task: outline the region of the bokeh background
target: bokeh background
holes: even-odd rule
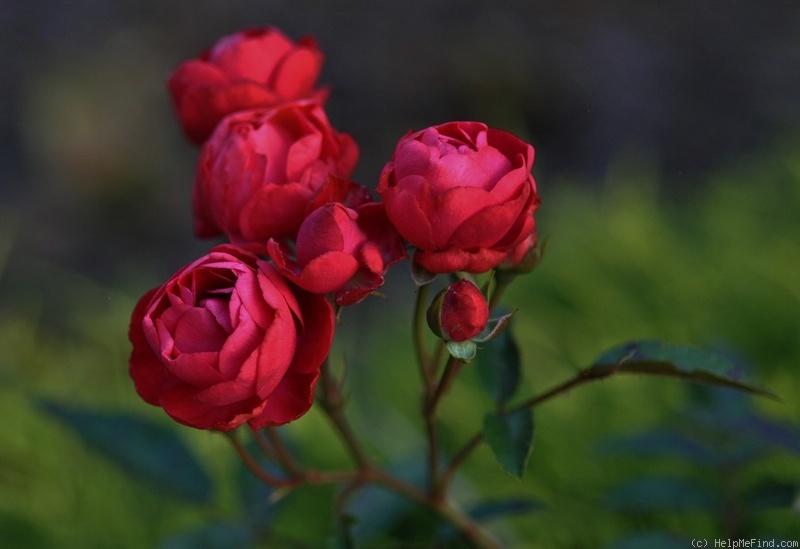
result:
[[[538,222],[552,243],[542,267],[510,290],[507,307],[520,307],[513,330],[524,354],[525,393],[537,392],[571,376],[606,348],[627,339],[656,338],[725,350],[753,379],[783,397],[780,402],[745,399],[735,405],[717,396],[698,401],[697,393],[671,380],[618,379],[578,390],[538,411],[535,449],[525,478],[520,482],[503,473],[485,448],[469,463],[458,492],[468,501],[481,495],[534,498],[543,508],[533,513],[492,524],[515,547],[610,547],[658,531],[680,540],[731,533],[800,539],[797,492],[786,488],[800,484],[800,3],[745,0],[655,2],[253,1],[5,1],[0,11],[0,545],[13,547],[191,547],[181,534],[211,522],[234,521],[244,512],[230,480],[237,463],[221,436],[178,430],[215,481],[208,503],[183,503],[133,479],[43,408],[43,400],[106,411],[125,411],[161,422],[162,413],[139,402],[127,375],[127,327],[131,307],[149,289],[211,246],[192,237],[189,201],[196,152],[182,137],[173,117],[164,78],[181,60],[195,55],[222,36],[245,27],[274,24],[293,37],[315,35],[327,56],[322,81],[333,89],[327,109],[336,128],[351,133],[363,149],[355,180],[373,188],[396,140],[408,130],[456,119],[478,119],[524,136],[537,147],[534,169],[543,201]],[[416,417],[416,374],[407,342],[407,316],[412,297],[406,264],[390,274],[386,301],[373,300],[343,315],[338,347],[347,352],[353,389],[352,420],[366,435],[376,458],[387,461],[422,442]],[[735,480],[718,461],[698,463],[660,440],[620,453],[619,437],[684,425],[699,402],[725,419],[746,411],[772,426],[751,432],[753,465],[737,469]],[[306,493],[289,505],[277,528],[283,533],[263,546],[319,547],[330,527],[324,506],[299,518],[290,505],[315,509],[324,498]],[[476,377],[467,371],[442,412],[456,448],[477,426],[488,405]],[[289,431],[297,446],[321,463],[347,463],[321,417],[312,412]],[[656,484],[620,491],[636,475],[667,471],[735,502],[733,518],[705,500]],[[766,483],[775,487],[758,506],[739,497]]]

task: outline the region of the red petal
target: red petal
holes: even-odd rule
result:
[[[278,426],[291,422],[306,413],[310,408],[313,402],[313,394],[319,374],[319,371],[311,373],[290,372],[286,375],[274,392],[270,395],[262,412],[248,421],[252,428],[257,430],[267,426]]]
[[[194,428],[210,430],[230,431],[238,427],[263,410],[265,404],[261,399],[253,398],[226,406],[209,406],[196,400],[196,389],[183,385],[166,391],[161,395],[160,404],[168,415],[180,423]]]
[[[505,252],[501,251],[483,248],[473,251],[469,251],[456,248],[452,248],[441,252],[429,252],[418,249],[414,256],[414,261],[430,272],[443,274],[461,271],[476,273],[482,273],[488,271],[498,265],[505,258]]]

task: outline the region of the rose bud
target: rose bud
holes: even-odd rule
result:
[[[489,320],[489,307],[486,299],[479,289],[469,280],[463,279],[452,284],[437,294],[427,312],[428,325],[436,335],[448,341],[460,343],[471,339],[483,331]]]
[[[129,332],[133,348],[130,358],[129,369],[138,393],[146,402],[161,407],[177,422],[199,429],[229,431],[247,422],[255,429],[287,423],[301,416],[310,408],[321,365],[328,353],[333,338],[334,320],[332,307],[323,297],[292,288],[269,263],[240,248],[225,245],[216,247],[207,255],[180,270],[161,287],[151,290],[140,299],[133,312]]]
[[[201,150],[194,186],[193,203],[195,232],[198,237],[213,237],[223,233],[235,244],[265,243],[272,237],[295,235],[307,213],[308,204],[330,176],[350,177],[358,158],[358,147],[348,134],[339,133],[331,126],[324,111],[319,105],[309,102],[299,102],[268,110],[245,111],[230,115],[221,122]]]
[[[490,128],[479,122],[451,122],[406,135],[397,144],[392,159],[382,170],[378,190],[386,206],[388,216],[403,237],[417,248],[413,261],[431,273],[449,273],[460,271],[479,273],[487,271],[501,263],[516,246],[527,239],[535,229],[533,214],[540,201],[531,172],[534,155],[533,147],[507,132]]]
[[[191,141],[200,144],[207,139],[219,121],[226,115],[234,112],[256,108],[266,108],[301,99],[313,99],[323,103],[328,93],[326,89],[314,89],[322,67],[323,55],[312,37],[303,37],[295,43],[275,28],[245,30],[223,38],[197,58],[183,62],[168,79],[168,85],[178,117],[185,133]]]
[[[351,195],[341,197],[351,208],[340,202],[330,202],[313,211],[303,222],[293,246],[285,241],[279,242],[273,238],[268,244],[268,253],[282,274],[297,285],[311,292],[322,294],[335,292],[335,301],[340,307],[355,304],[383,285],[385,273],[391,265],[407,257],[403,241],[387,218],[383,204],[374,202],[360,190],[367,191],[362,187],[350,182]]]

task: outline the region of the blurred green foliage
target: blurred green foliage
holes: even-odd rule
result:
[[[534,273],[517,281],[503,299],[506,306],[520,309],[511,324],[522,356],[522,384],[515,398],[524,398],[567,379],[612,345],[632,339],[654,339],[729,349],[745,359],[750,379],[778,394],[780,403],[758,398],[748,402],[760,415],[797,426],[800,404],[800,146],[790,139],[787,145],[714,174],[690,197],[672,196],[673,181],[658,179],[654,168],[629,158],[611,169],[603,189],[541,179],[543,202],[538,219],[539,231],[552,237],[546,258]],[[14,215],[6,211],[0,219],[0,268],[7,291],[0,301],[0,408],[3,418],[0,450],[0,542],[9,547],[131,547],[190,547],[197,528],[208,528],[203,539],[249,540],[238,528],[244,519],[237,458],[223,436],[174,426],[160,411],[140,402],[127,375],[127,322],[136,298],[157,281],[145,266],[113,284],[102,284],[30,254],[12,265],[6,259],[15,239]],[[468,508],[481,503],[481,495],[541,502],[537,511],[490,523],[491,528],[515,547],[595,547],[631,536],[666,538],[649,531],[655,527],[678,539],[721,535],[714,518],[703,511],[662,512],[646,520],[609,505],[609,494],[635,476],[665,471],[659,459],[609,459],[598,452],[601,441],[645,431],[668,422],[680,424],[691,396],[685,383],[631,376],[585,386],[537,409],[533,452],[521,482],[503,471],[485,446],[475,453],[454,485],[452,494]],[[375,298],[343,313],[331,362],[340,369],[346,360],[352,399],[348,413],[375,458],[385,463],[421,453],[424,444],[418,413],[418,380],[409,341],[411,290],[407,263],[389,275],[385,300]],[[190,503],[128,477],[123,469],[85,446],[77,435],[35,404],[42,398],[88,409],[135,414],[171,428],[191,448],[212,480],[211,503]],[[276,535],[268,547],[315,547],[333,534],[330,487],[304,489],[285,497],[275,513]],[[443,403],[441,416],[445,443],[452,452],[473,435],[494,405],[474,368],[466,367]],[[284,431],[308,463],[322,467],[348,467],[347,457],[321,415],[314,410]],[[800,459],[783,451],[767,455],[747,474],[788,486],[800,482]],[[757,530],[796,539],[800,536],[800,519],[787,508],[754,511],[747,517]],[[697,472],[692,464],[682,464],[680,472]]]

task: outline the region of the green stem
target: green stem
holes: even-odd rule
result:
[[[509,414],[524,408],[533,408],[582,384],[611,376],[615,374],[619,371],[617,367],[611,366],[603,368],[595,367],[581,370],[572,378],[562,383],[507,410]]]
[[[588,382],[609,377],[617,373],[618,369],[613,367],[603,368],[594,367],[579,371],[574,377],[505,411],[509,414],[525,408],[534,408],[576,387]],[[453,458],[443,473],[441,479],[442,490],[445,491],[454,477],[456,472],[477,447],[484,441],[483,431],[475,434]]]
[[[436,409],[443,396],[452,384],[464,363],[460,360],[450,355],[441,378],[427,404],[426,414],[435,415]]]
[[[494,311],[499,303],[501,298],[505,291],[514,279],[515,278],[506,274],[495,273],[496,286],[490,298],[488,305],[490,311]]]

